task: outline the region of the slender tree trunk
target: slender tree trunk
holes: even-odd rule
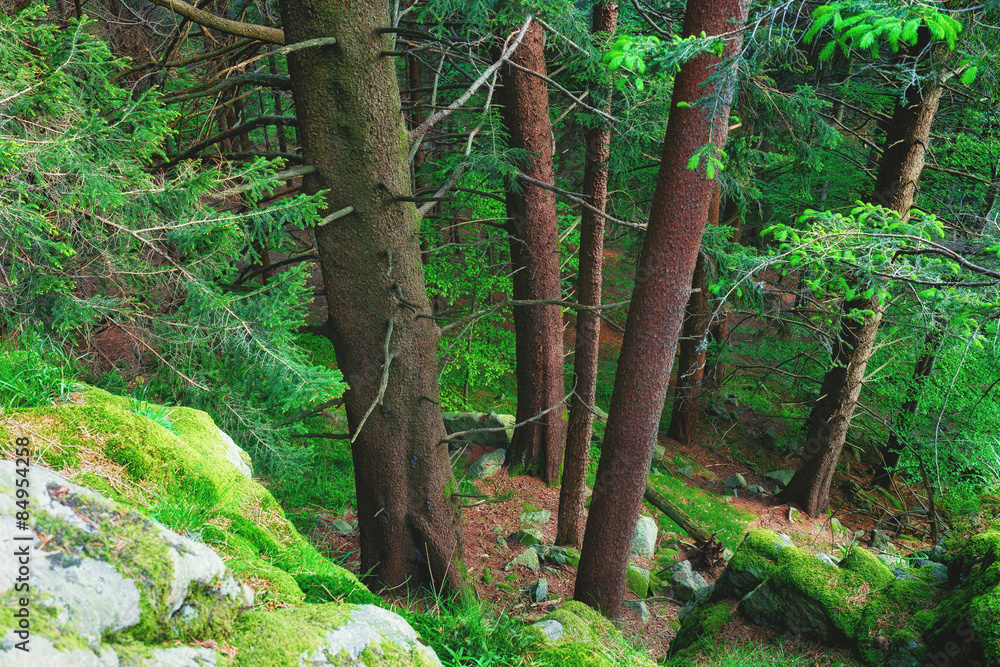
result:
[[[564,382],[562,319],[559,306],[515,306],[513,314],[516,341],[517,423],[528,422],[515,430],[508,459],[513,470],[537,474],[550,486],[558,481],[562,459],[565,431],[563,416]],[[510,244],[514,298],[520,300],[555,300],[561,297],[559,252],[555,196],[553,192],[525,183],[511,183],[506,192],[507,215],[510,219]],[[523,170],[526,175],[549,184],[554,184],[551,126],[548,109],[547,83],[507,64],[500,69],[502,85],[498,95],[503,120],[509,135],[509,147],[530,151],[531,157]],[[532,23],[510,61],[544,76],[546,70],[544,55],[544,29],[537,23]],[[497,57],[503,48],[505,34],[497,43]]]
[[[356,478],[362,573],[369,573],[373,587],[392,587],[424,582],[463,588],[461,517],[450,495],[455,491],[439,404],[436,355],[438,335],[432,320],[417,315],[430,315],[420,260],[414,205],[395,201],[393,194],[409,194],[406,135],[403,126],[394,61],[378,55],[390,39],[375,30],[388,24],[387,5],[377,0],[361,0],[345,4],[324,0],[283,0],[280,4],[287,44],[334,35],[337,45],[298,51],[287,57],[305,162],[318,168],[303,184],[308,193],[327,188],[328,212],[354,206],[354,212],[315,229],[329,312],[327,329],[348,388],[345,398]]]
[[[915,366],[912,384],[907,393],[909,397],[901,406],[899,416],[894,427],[890,432],[883,454],[883,461],[876,469],[872,483],[887,489],[891,488],[895,478],[895,470],[907,445],[906,439],[912,426],[918,405],[918,399],[926,382],[933,371],[938,350],[943,340],[945,322],[933,317],[929,329],[925,335],[922,349]]]
[[[685,318],[682,329],[678,363],[678,376],[676,384],[671,421],[668,430],[668,435],[682,444],[689,444],[696,430],[699,415],[700,399],[705,377],[706,355],[709,341],[712,310],[708,295],[706,256],[702,251],[698,256],[693,275],[691,293],[687,304]],[[717,225],[719,221],[721,193],[720,184],[716,182],[708,212],[707,225]]]
[[[727,134],[730,85],[720,90],[717,80],[708,80],[721,60],[707,53],[685,63],[676,77],[655,194],[631,301],[609,415],[573,597],[614,617],[621,613],[628,556],[647,479],[662,408],[714,184],[706,176],[704,163],[694,170],[687,169],[687,160],[708,142],[723,146]],[[738,50],[743,34],[736,30],[746,17],[743,0],[688,0],[683,35],[729,33],[725,55],[732,55]],[[708,105],[695,104],[706,97]]]
[[[582,310],[577,313],[574,365],[574,381],[570,407],[563,476],[561,483],[556,545],[582,546],[585,525],[584,512],[586,475],[588,464],[595,398],[600,337],[600,318],[597,312]],[[602,285],[604,218],[585,208],[581,216],[581,235],[579,253],[577,295],[579,302],[586,305],[601,305]],[[598,127],[587,130],[583,191],[595,208],[602,211],[606,207],[610,128]],[[617,3],[602,2],[593,8],[592,32],[613,36],[618,10]],[[610,103],[604,108],[610,111]]]
[[[858,299],[845,302],[841,319],[841,330],[833,365],[824,378],[817,403],[810,415],[803,459],[795,475],[782,493],[783,500],[797,503],[810,515],[817,516],[827,510],[832,477],[855,409],[884,308],[877,286],[871,299]],[[913,85],[907,92],[905,103],[898,103],[888,126],[872,201],[896,211],[904,221],[908,218],[929,143],[931,126],[942,92],[940,85],[935,84],[925,89]]]

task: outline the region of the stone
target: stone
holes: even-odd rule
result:
[[[814,555],[814,556],[826,565],[830,567],[838,567],[838,560],[827,554],[823,553],[818,553]]]
[[[506,549],[508,548],[508,544],[506,540],[503,536],[498,535],[496,538],[497,543],[501,548]]]
[[[630,555],[645,559],[651,559],[654,554],[658,532],[658,527],[656,522],[652,517],[640,515],[638,519],[630,551]]]
[[[462,432],[467,432],[457,440],[450,443],[452,445],[479,445],[506,449],[511,442],[515,420],[514,415],[505,415],[493,413],[465,412],[454,413],[450,412],[442,415],[447,435]],[[485,429],[506,429],[504,430],[483,430]]]
[[[681,475],[689,479],[693,479],[695,473],[692,465],[688,465],[678,469],[677,474]]]
[[[648,624],[649,620],[652,618],[647,604],[645,600],[629,600],[624,602],[625,606],[635,611],[640,618],[640,622],[644,625]]]
[[[802,519],[802,515],[800,511],[793,507],[788,507],[787,520],[791,523],[799,523]]]
[[[347,621],[338,627],[327,631],[317,647],[304,653],[299,659],[299,664],[321,667],[350,664],[366,664],[362,659],[362,653],[372,652],[372,658],[386,662],[388,658],[398,651],[404,652],[416,664],[441,665],[440,661],[433,649],[419,642],[416,632],[402,617],[391,611],[369,604],[350,609]],[[244,660],[253,664],[248,655]]]
[[[667,570],[672,572],[670,582],[674,590],[674,597],[682,602],[686,602],[693,598],[696,592],[701,589],[707,587],[707,583],[701,574],[693,571],[691,566],[690,561],[684,560],[667,567]]]
[[[665,446],[660,445],[654,445],[654,461],[662,460],[666,452]]]
[[[568,552],[565,548],[548,545],[535,544],[531,546],[535,550],[541,560],[553,563],[559,565],[567,565],[570,559]]]
[[[535,527],[526,527],[511,534],[508,539],[512,542],[527,546],[531,545],[540,544],[544,541],[544,537],[539,529]]]
[[[328,523],[329,528],[340,536],[346,537],[353,534],[354,530],[350,523],[342,519],[336,519]]]
[[[543,577],[537,580],[532,586],[530,590],[530,597],[533,603],[543,603],[548,597],[548,588],[547,579]]]
[[[760,440],[763,447],[769,451],[776,453],[786,453],[787,449],[780,441],[780,437],[775,427],[770,427],[760,436]]]
[[[841,535],[846,535],[848,532],[847,528],[844,526],[840,520],[834,517],[830,521],[830,527],[834,534]]]
[[[250,455],[237,445],[229,435],[220,429],[218,429],[218,435],[226,445],[225,458],[242,474],[246,477],[252,479],[253,475]]]
[[[754,497],[766,495],[767,491],[762,486],[756,485],[748,485],[746,490],[748,497]]]
[[[775,470],[764,474],[764,478],[773,481],[779,488],[784,489],[791,480],[795,473],[795,470],[785,469]]]
[[[532,627],[538,628],[545,636],[549,641],[554,642],[562,638],[564,634],[564,630],[563,626],[559,621],[552,619],[546,619],[534,623]]]
[[[538,571],[540,567],[539,559],[536,551],[532,548],[528,547],[513,559],[503,566],[503,570],[508,571],[515,567],[521,566],[526,567],[533,571]]]
[[[747,484],[742,474],[736,474],[731,477],[725,482],[725,486],[730,489],[743,489],[747,487]]]
[[[468,473],[471,478],[476,479],[487,479],[492,477],[499,473],[505,461],[506,450],[501,448],[480,456],[470,467]]]
[[[887,553],[893,550],[894,548],[887,534],[883,531],[877,529],[872,531],[872,534],[870,540],[870,546],[881,553]]]
[[[948,582],[948,567],[941,563],[934,563],[931,565],[932,571],[931,569],[932,574],[938,581],[943,582]]]
[[[644,598],[648,596],[650,574],[648,570],[634,565],[630,563],[628,566],[626,584],[628,588],[640,598]]]
[[[532,523],[542,525],[546,524],[551,519],[551,512],[547,510],[540,510],[536,511],[529,511],[523,512],[520,516],[520,521],[523,523]]]

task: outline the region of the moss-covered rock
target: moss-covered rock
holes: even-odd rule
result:
[[[534,654],[540,664],[559,664],[568,667],[611,667],[615,665],[634,665],[638,667],[651,667],[654,663],[642,653],[629,645],[620,631],[608,620],[589,606],[577,601],[568,601],[544,618],[535,626],[528,626],[526,631],[536,639]],[[553,623],[559,624],[558,630],[554,629]],[[543,630],[540,625],[550,626]],[[553,642],[552,636],[559,637]]]

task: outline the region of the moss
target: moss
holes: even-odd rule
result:
[[[312,334],[299,334],[296,338],[296,342],[300,347],[306,351],[312,364],[318,366],[322,366],[331,369],[337,369],[335,351],[333,346],[329,339],[324,336]]]
[[[732,603],[717,603],[705,606],[685,616],[681,621],[680,629],[669,645],[669,656],[676,656],[696,646],[710,641],[730,619],[733,607]]]
[[[234,534],[245,538],[258,554],[273,557],[278,556],[282,550],[272,536],[268,533],[266,529],[244,517],[238,515],[230,517],[229,530]]]
[[[604,656],[599,645],[583,641],[571,641],[558,643],[547,646],[536,654],[536,663],[543,665],[558,665],[570,667],[612,667],[612,663]]]
[[[612,624],[597,611],[581,602],[572,600],[562,604],[558,609],[546,616],[544,620],[556,620],[562,625],[566,637],[572,640],[589,640],[604,637],[618,631]]]
[[[873,587],[882,587],[895,579],[895,575],[871,553],[864,548],[856,547],[839,563],[840,568],[859,574]]]
[[[254,611],[244,614],[237,623],[236,631],[229,641],[237,650],[235,664],[250,667],[274,667],[299,664],[299,657],[303,652],[315,650],[328,630],[343,624],[349,618],[350,606],[336,604],[322,604],[290,609],[278,609],[267,611]]]

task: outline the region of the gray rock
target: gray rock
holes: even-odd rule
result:
[[[505,461],[506,450],[501,448],[485,454],[478,458],[469,468],[469,476],[474,479],[487,479],[492,477],[499,473]]]
[[[496,538],[496,541],[499,546],[505,549],[509,548],[508,547],[508,544],[506,540],[501,536],[498,535]]]
[[[814,556],[826,565],[830,567],[837,568],[839,561],[831,556],[827,554],[823,553],[818,553],[814,555]]]
[[[695,472],[693,466],[688,465],[678,469],[676,474],[679,474],[690,479],[694,477]]]
[[[735,474],[726,481],[725,486],[730,489],[743,489],[747,487],[747,484],[742,474]]]
[[[799,523],[802,519],[802,515],[800,511],[793,507],[789,507],[787,513],[787,518],[790,523]]]
[[[532,586],[530,592],[531,600],[535,603],[540,603],[545,601],[548,597],[548,587],[546,578],[539,578]]]
[[[539,629],[547,637],[549,641],[555,642],[564,636],[564,630],[563,626],[560,622],[553,619],[549,619],[536,622],[532,626]]]
[[[757,485],[749,485],[746,490],[748,497],[753,497],[765,495],[767,493],[765,489],[761,486]]]
[[[826,609],[820,602],[806,595],[797,594],[783,587],[773,584],[770,580],[756,587],[740,601],[738,608],[743,615],[754,622],[780,630],[828,641],[836,636],[836,626]]]
[[[148,654],[132,659],[123,660],[122,665],[129,667],[205,667],[218,664],[216,660],[217,653],[212,649],[188,646],[178,646],[174,647],[152,649]]]
[[[783,533],[776,533],[777,537],[782,547],[795,547],[794,543],[788,535]]]
[[[773,481],[779,488],[784,489],[791,480],[795,473],[795,470],[785,469],[768,472],[764,474],[765,478]]]
[[[689,561],[685,560],[674,564],[667,569],[673,570],[673,574],[670,578],[670,582],[674,590],[674,597],[682,602],[686,602],[692,599],[697,591],[707,587],[707,583],[700,573],[693,572]]]
[[[493,413],[463,412],[465,413],[443,413],[443,419],[446,432],[450,435],[454,433],[468,432],[452,443],[460,445],[467,444],[501,448],[508,448],[513,433],[514,415],[500,415]],[[483,430],[485,429],[506,429],[504,430]]]
[[[320,646],[300,656],[299,664],[311,667],[339,667],[344,665],[361,664],[358,660],[362,652],[369,649],[379,657],[385,656],[381,646],[387,642],[401,648],[415,658],[414,662],[422,660],[431,665],[441,665],[440,661],[433,649],[420,643],[413,628],[398,614],[374,605],[362,605],[351,610],[348,622],[338,628],[328,631]]]
[[[896,568],[892,571],[896,574],[896,579],[900,580],[918,582],[922,581],[913,575],[900,568]]]
[[[888,535],[884,532],[880,530],[873,530],[870,540],[870,546],[881,553],[889,553],[893,548],[892,544],[889,539]]]
[[[503,566],[503,570],[508,571],[519,566],[527,567],[533,571],[538,571],[540,564],[537,552],[533,548],[528,547],[513,559]]]
[[[651,615],[647,603],[643,600],[629,600],[624,602],[625,606],[635,611],[638,615],[642,624],[645,625],[649,622]]]
[[[842,523],[839,519],[835,518],[831,518],[830,523],[830,527],[834,534],[843,535],[847,534],[848,530]]]
[[[546,524],[551,519],[551,512],[547,510],[539,510],[537,511],[523,512],[520,516],[520,521],[523,523],[532,523],[542,525]]]
[[[339,535],[345,537],[352,535],[355,532],[350,523],[342,519],[336,519],[328,523],[331,530],[332,530]]]
[[[544,541],[544,537],[539,529],[535,527],[526,527],[511,534],[508,538],[511,542],[527,546],[531,545],[540,544]]]
[[[227,447],[225,454],[225,458],[237,468],[242,474],[248,478],[252,478],[253,474],[250,457],[248,453],[238,446],[229,435],[220,429],[218,432]]]
[[[769,451],[776,453],[787,453],[787,447],[782,443],[779,435],[775,427],[770,427],[760,436],[760,440],[763,447]]]
[[[654,460],[657,461],[662,460],[666,452],[666,448],[661,445],[654,445]]]
[[[654,553],[658,531],[657,523],[652,517],[640,515],[638,519],[630,552],[630,555],[645,559],[651,559]]]

